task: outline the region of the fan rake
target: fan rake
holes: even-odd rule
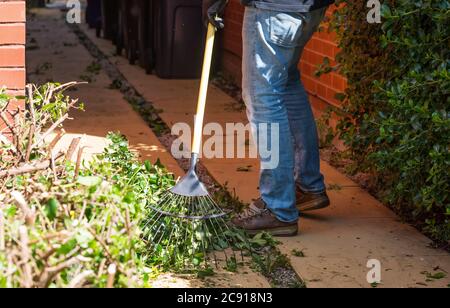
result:
[[[240,254],[243,259],[242,250],[246,242],[244,234],[228,224],[228,212],[222,209],[212,198],[204,184],[200,181],[196,169],[200,151],[208,85],[216,29],[210,24],[208,29],[202,75],[200,87],[192,148],[191,165],[186,175],[170,190],[150,201],[148,218],[143,224],[143,233],[148,242],[150,250],[150,256],[158,259],[161,263],[180,269],[198,268],[203,265],[207,268],[211,260],[218,266],[219,261],[225,261],[229,266],[237,262],[236,249],[240,250]],[[221,252],[219,257],[217,252]]]

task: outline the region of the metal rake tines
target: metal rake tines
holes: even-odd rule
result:
[[[237,261],[235,246],[236,239],[230,226],[226,220],[228,213],[218,206],[210,196],[196,197],[187,197],[167,192],[154,204],[148,205],[149,217],[144,223],[143,232],[150,248],[150,253],[153,258],[157,258],[163,264],[180,268],[188,268],[197,267],[203,264],[207,267],[212,260],[217,267],[222,258],[228,264]],[[240,251],[242,259],[244,254]]]
[[[219,218],[225,217],[230,214],[230,211],[225,211],[217,205],[213,199],[209,196],[195,197],[191,197],[175,195],[171,193],[166,194],[174,197],[163,199],[162,204],[166,204],[168,206],[157,206],[147,205],[151,210],[164,216],[171,216],[185,219],[198,220],[218,219]]]

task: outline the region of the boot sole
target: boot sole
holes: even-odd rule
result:
[[[313,200],[306,203],[299,204],[298,203],[297,208],[300,213],[302,212],[305,212],[323,209],[329,207],[330,205],[330,201],[329,199],[324,197],[324,198],[319,199],[317,200]]]
[[[273,236],[282,237],[292,237],[298,235],[298,227],[296,226],[294,227],[282,227],[270,229],[258,230],[246,230],[246,231],[249,235],[254,236],[262,232],[266,232]]]

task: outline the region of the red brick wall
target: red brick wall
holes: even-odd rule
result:
[[[335,94],[344,90],[346,86],[346,80],[336,73],[326,74],[319,78],[314,76],[317,66],[323,62],[323,58],[326,57],[333,61],[338,50],[334,35],[325,30],[321,32],[316,33],[313,38],[305,48],[303,56],[299,64],[302,74],[304,84],[311,97],[312,102],[316,110],[324,110],[328,105],[339,106],[339,102],[335,98]],[[230,0],[225,16],[226,22],[226,27],[222,35],[222,45],[221,68],[238,82],[240,82],[241,78],[242,36],[241,35],[244,9],[239,0]]]
[[[10,92],[17,93],[23,93],[25,86],[25,38],[26,34],[25,27],[26,16],[25,11],[25,1],[0,0],[0,87],[6,87]]]
[[[26,35],[25,24],[26,19],[25,8],[25,1],[0,0],[0,88],[6,87],[9,94],[14,95],[23,95],[24,93],[26,79],[25,70],[25,39]],[[11,137],[10,132],[4,129],[7,125],[0,119],[0,130],[7,138]],[[16,106],[23,106],[23,101],[15,101],[9,105],[10,110],[18,107]],[[11,117],[7,115],[5,117],[11,121]]]

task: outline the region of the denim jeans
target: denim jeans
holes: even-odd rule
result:
[[[248,118],[252,126],[255,140],[262,138],[270,139],[272,124],[277,124],[279,131],[279,162],[277,168],[265,168],[265,158],[261,157],[260,193],[269,209],[283,222],[292,222],[298,220],[299,215],[296,206],[296,183],[304,192],[319,193],[325,191],[324,178],[320,171],[320,163],[317,128],[309,100],[301,80],[298,65],[304,47],[317,29],[324,16],[326,8],[306,13],[290,13],[246,7],[243,31],[243,96],[247,109]],[[269,129],[259,129],[261,123],[265,123]]]

